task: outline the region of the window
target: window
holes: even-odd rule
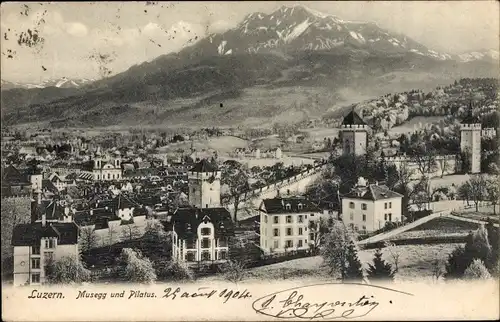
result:
[[[286,216],[286,223],[292,223],[292,216]]]
[[[291,240],[287,240],[286,243],[286,247],[289,248],[293,247],[293,241]]]
[[[222,260],[226,260],[227,258],[227,252],[225,251],[220,251],[219,254],[219,259]]]
[[[303,228],[299,228],[298,231],[298,235],[303,235]]]
[[[384,209],[387,209],[388,207],[387,203],[384,203]]]
[[[388,216],[389,221],[392,221],[392,213],[389,213]]]
[[[200,247],[205,248],[210,248],[210,239],[208,238],[203,238],[202,241],[202,246]]]
[[[299,203],[298,206],[299,211],[300,210],[303,209],[303,205]]]
[[[286,204],[286,209],[289,210],[291,209],[291,205],[290,204]]]
[[[34,269],[40,269],[40,259],[38,258],[34,259],[32,259],[31,262],[31,268]]]
[[[274,246],[275,250],[277,248],[279,248],[279,240],[275,240],[274,242]]]
[[[31,276],[31,282],[34,283],[40,283],[40,273],[33,273]]]
[[[110,177],[110,173],[107,174],[107,178],[109,181]]]
[[[192,190],[192,193],[195,193],[196,189],[194,187]]]
[[[354,220],[354,216],[352,212],[350,215],[350,219],[351,221]]]
[[[384,214],[384,220],[387,220],[387,214]]]
[[[303,241],[302,240],[298,240],[298,247],[303,247]]]
[[[275,237],[279,236],[279,229],[275,228],[277,229],[274,229],[273,234]]]
[[[203,251],[202,253],[201,260],[205,261],[207,260],[211,260],[210,252],[206,251]]]
[[[279,217],[278,216],[274,216],[274,218],[273,216],[274,224],[278,224],[279,222]]]
[[[365,221],[366,221],[366,214],[363,214],[362,216],[362,220]]]
[[[389,202],[389,209],[393,208],[392,207],[392,202]]]
[[[267,215],[264,215],[264,223],[267,223],[268,221]]]
[[[352,209],[356,208],[355,207],[355,206],[354,202],[350,202],[349,204],[349,208]]]
[[[195,253],[193,252],[187,252],[186,256],[185,260],[186,258],[186,261],[191,262],[195,261]]]
[[[361,209],[363,210],[367,210],[367,204],[366,203],[362,203],[361,205]]]
[[[292,228],[287,228],[286,233],[287,236],[291,236],[292,234]]]
[[[221,239],[219,239],[218,243],[218,247],[227,247],[228,245],[228,243],[227,239],[223,238]]]
[[[303,217],[304,216],[300,215],[298,217],[298,223],[303,223]]]
[[[40,247],[38,246],[32,246],[32,255],[39,255],[40,253]]]
[[[211,229],[209,228],[202,228],[201,231],[201,235],[210,235],[211,231]]]
[[[195,240],[193,239],[190,239],[186,240],[186,248],[191,249],[196,248],[195,244]]]

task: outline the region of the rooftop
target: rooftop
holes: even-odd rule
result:
[[[194,167],[189,170],[191,172],[200,172],[198,173],[205,172],[214,172],[218,171],[218,170],[217,166],[206,159],[202,159],[202,160],[195,164]]]
[[[79,228],[75,223],[71,222],[72,223],[48,223],[43,227],[42,223],[24,224],[20,224],[14,227],[13,231],[12,242],[12,246],[35,246],[40,245],[41,238],[46,237],[54,237],[58,239],[58,245],[67,245],[78,244]]]
[[[345,116],[342,122],[342,125],[367,125],[359,115],[353,110],[350,113]]]
[[[399,198],[403,197],[402,195],[389,189],[388,187],[384,185],[371,184],[366,187],[358,187],[354,188],[351,192],[345,195],[346,198],[361,199],[370,200],[374,201],[386,199]]]
[[[262,211],[266,212],[268,214],[286,214],[294,212],[299,213],[319,212],[322,210],[310,201],[303,198],[299,198],[296,197],[292,198],[283,198],[263,199],[263,207]]]

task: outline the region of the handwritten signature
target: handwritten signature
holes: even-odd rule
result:
[[[342,318],[351,319],[365,316],[377,308],[380,304],[375,298],[374,294],[373,290],[381,291],[394,292],[411,296],[411,294],[379,286],[364,284],[351,283],[347,284],[333,283],[326,283],[293,288],[273,293],[260,298],[253,302],[252,307],[258,313],[271,317],[287,319],[293,318],[310,319],[333,319]],[[351,293],[346,291],[345,287],[353,287],[364,288],[365,294],[360,296],[358,291],[355,299]],[[329,299],[324,300],[317,301],[318,297],[326,295]],[[339,294],[335,293],[335,286],[338,286]],[[329,298],[339,296],[338,300]],[[344,300],[349,297],[353,297],[351,300]]]

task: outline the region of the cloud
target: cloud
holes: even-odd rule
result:
[[[235,26],[235,24],[224,20],[219,20],[210,24],[208,30],[210,31],[208,32],[218,33],[223,32]]]
[[[66,23],[66,32],[71,35],[78,37],[84,37],[88,34],[88,30],[86,26],[83,24],[79,22],[68,22],[70,23]]]

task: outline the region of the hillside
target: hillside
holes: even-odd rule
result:
[[[462,77],[497,77],[498,65],[485,54],[457,57],[444,53],[438,53],[406,37],[382,29],[372,23],[352,22],[315,12],[301,6],[283,7],[268,15],[257,13],[249,15],[235,28],[220,34],[212,34],[179,52],[161,56],[153,61],[134,66],[123,73],[74,88],[57,87],[2,90],[2,120],[7,124],[44,123],[56,127],[178,125],[206,125],[208,119],[211,125],[268,125],[274,122],[297,122],[321,116],[327,112],[363,99],[416,88],[430,90],[436,86],[444,86]]]

